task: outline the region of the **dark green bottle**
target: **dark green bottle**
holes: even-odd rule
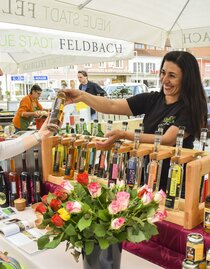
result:
[[[102,124],[98,123],[98,128],[96,136],[99,137],[104,137],[104,134],[102,130],[101,125]]]

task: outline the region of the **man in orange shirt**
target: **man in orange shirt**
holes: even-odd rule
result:
[[[33,85],[30,91],[30,93],[21,100],[20,103],[19,107],[13,119],[13,123],[17,131],[23,130],[27,130],[31,122],[33,121],[34,117],[38,117],[43,116],[43,109],[42,105],[38,102],[38,100],[41,94],[42,90],[39,85]]]

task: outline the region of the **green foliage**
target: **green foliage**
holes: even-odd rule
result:
[[[123,241],[128,241],[136,243],[140,242],[144,240],[149,240],[152,236],[157,234],[157,227],[150,221],[154,216],[158,209],[158,203],[152,197],[150,202],[146,202],[139,197],[140,189],[135,189],[131,190],[127,188],[122,184],[116,185],[110,189],[106,186],[96,182],[92,182],[87,186],[76,183],[71,185],[70,192],[64,191],[67,196],[62,196],[63,191],[48,194],[43,203],[47,210],[43,212],[43,219],[41,227],[49,227],[50,229],[48,233],[38,239],[38,245],[39,249],[54,248],[58,246],[63,240],[67,242],[66,249],[73,248],[73,254],[77,261],[78,257],[79,249],[83,249],[86,254],[90,254],[93,250],[94,246],[97,245],[102,249],[106,249],[112,244],[119,243]],[[115,202],[119,202],[119,196],[123,194],[126,198],[121,200],[119,204],[119,210],[114,212],[112,206]],[[93,194],[90,187],[92,183],[96,184],[99,191]],[[60,207],[56,211],[52,205],[55,201],[59,201]],[[149,192],[148,187],[145,191]],[[66,198],[61,199],[61,196]]]

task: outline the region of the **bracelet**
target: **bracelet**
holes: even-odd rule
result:
[[[37,142],[41,142],[41,135],[37,132],[36,132],[33,134],[35,138],[37,141]]]

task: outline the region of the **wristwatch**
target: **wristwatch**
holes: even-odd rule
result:
[[[37,142],[41,142],[41,135],[37,132],[36,132],[33,134],[35,138],[37,141]]]

